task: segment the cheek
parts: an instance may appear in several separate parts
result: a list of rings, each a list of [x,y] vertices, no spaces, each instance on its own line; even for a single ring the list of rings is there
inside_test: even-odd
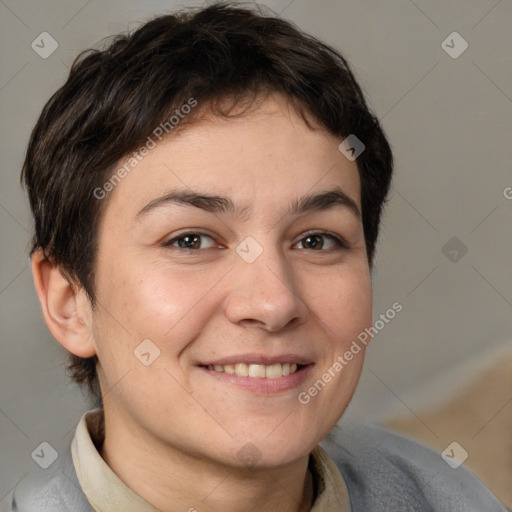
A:
[[[358,335],[372,323],[372,289],[369,271],[363,262],[353,262],[353,265],[346,265],[334,274],[310,281],[311,288],[314,292],[310,299],[317,325],[321,330],[320,335],[323,340],[323,349],[321,358],[313,376],[298,396],[301,412],[309,418],[322,418],[322,422],[317,424],[316,438],[321,439],[328,433],[344,412],[350,401],[357,385],[364,361],[365,345],[356,342]]]
[[[330,275],[318,280],[315,285],[315,295],[311,300],[311,304],[314,304],[315,312],[325,326],[331,338],[335,340],[336,344],[343,345],[350,341],[372,323],[372,287],[369,272],[366,266],[362,265],[349,270],[341,269],[336,275]]]
[[[158,264],[141,266],[124,264],[108,266],[108,273],[101,274],[103,286],[98,292],[98,314],[94,322],[95,330],[94,334],[100,364],[99,373],[105,387],[113,390],[110,396],[112,400],[128,400],[137,395],[144,404],[154,403],[157,395],[154,390],[165,390],[174,397],[180,396],[179,406],[184,409],[194,409],[194,403],[189,400],[187,393],[182,397],[181,387],[169,375],[168,371],[179,377],[181,385],[186,385],[186,379],[180,370],[179,356],[199,334],[212,311],[212,293],[204,295],[214,285],[209,283],[216,277],[210,273],[209,278],[196,272],[182,273],[169,270],[168,265]],[[136,359],[149,351],[151,358],[158,354],[149,366],[144,366],[143,359]]]
[[[179,352],[199,331],[214,307],[211,300],[215,295],[215,284],[220,282],[223,274],[213,269],[206,271],[185,269],[179,272],[164,261],[140,264],[135,261],[131,263],[125,261],[121,264],[108,266],[104,273],[108,278],[102,280],[106,284],[98,295],[99,299],[107,313],[103,327],[117,332],[116,336],[110,339],[131,339],[130,350],[147,337],[152,340],[162,349],[166,347]],[[163,342],[170,339],[174,340],[172,344]]]

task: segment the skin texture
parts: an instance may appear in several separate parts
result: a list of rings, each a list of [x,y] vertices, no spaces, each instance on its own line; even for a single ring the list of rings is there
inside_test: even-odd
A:
[[[372,292],[361,219],[344,204],[296,215],[289,210],[296,198],[340,187],[360,209],[360,183],[356,165],[338,152],[339,139],[320,129],[310,129],[281,96],[271,96],[255,109],[234,118],[207,116],[164,139],[111,191],[100,229],[95,282],[98,306],[92,310],[82,290],[73,290],[55,267],[38,253],[33,256],[34,277],[47,324],[58,341],[70,351],[83,357],[98,354],[98,370],[104,401],[106,433],[102,456],[119,477],[140,496],[160,510],[267,510],[296,511],[310,509],[313,494],[307,466],[310,450],[332,429],[351,399],[362,368],[364,349],[307,404],[301,404],[296,396],[313,385],[371,322]],[[197,365],[214,359],[247,354],[269,355],[296,354],[311,360],[306,379],[295,388],[274,393],[247,389],[224,381]],[[166,203],[137,215],[147,204],[175,189],[226,196],[245,207],[240,217],[228,212],[206,212],[194,206]],[[133,353],[144,339],[150,339],[161,354],[147,367]],[[250,235],[264,251],[249,264],[235,250]],[[186,232],[206,235],[197,249],[181,249],[175,239]],[[346,240],[348,248],[338,247],[330,237],[304,241],[311,232],[326,231]],[[251,465],[239,454],[249,450],[255,464]]]

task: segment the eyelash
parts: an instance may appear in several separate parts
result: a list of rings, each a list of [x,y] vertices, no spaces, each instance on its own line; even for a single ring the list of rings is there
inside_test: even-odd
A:
[[[321,250],[308,249],[313,252],[329,252],[334,250],[349,249],[348,243],[340,237],[331,233],[322,231],[313,231],[305,234],[297,243],[302,242],[309,237],[316,236],[320,236],[331,240],[336,244],[337,248],[333,249],[319,249]],[[167,248],[180,249],[186,251],[200,251],[206,249],[192,249],[182,248],[173,245],[178,241],[192,235],[209,238],[213,240],[213,237],[205,233],[198,231],[189,231],[182,234],[162,243],[162,246]],[[307,250],[306,248],[301,250]]]

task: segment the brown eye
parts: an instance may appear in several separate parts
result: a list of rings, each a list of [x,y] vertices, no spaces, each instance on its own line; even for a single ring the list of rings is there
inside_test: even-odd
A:
[[[196,235],[187,235],[177,240],[178,246],[182,248],[191,249],[197,249],[199,248],[201,244],[201,240],[200,236]]]
[[[171,246],[176,247],[183,249],[197,250],[209,248],[214,246],[213,239],[209,236],[204,234],[194,233],[186,233],[170,240],[163,245],[167,246]]]
[[[322,249],[324,242],[323,237],[320,235],[313,235],[307,237],[303,239],[303,242],[304,246],[310,249]]]
[[[330,250],[338,248],[346,248],[346,244],[345,244],[339,239],[333,235],[325,233],[313,233],[303,238],[297,243],[303,246],[298,248],[308,249],[313,251]]]

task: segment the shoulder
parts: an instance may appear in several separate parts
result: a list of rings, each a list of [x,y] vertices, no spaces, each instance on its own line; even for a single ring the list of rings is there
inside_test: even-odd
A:
[[[506,510],[476,476],[461,466],[454,470],[437,453],[414,441],[374,425],[343,425],[339,428],[335,428],[321,444],[333,460],[342,474],[347,486],[352,506],[352,512],[371,510],[375,512],[392,510],[396,512],[406,511],[457,512],[502,512]]]
[[[29,473],[19,481],[11,495],[6,500],[1,512],[68,512],[72,510],[78,512],[94,512],[81,489],[76,476],[70,450],[70,448],[59,455],[56,461],[46,469],[39,469]]]

